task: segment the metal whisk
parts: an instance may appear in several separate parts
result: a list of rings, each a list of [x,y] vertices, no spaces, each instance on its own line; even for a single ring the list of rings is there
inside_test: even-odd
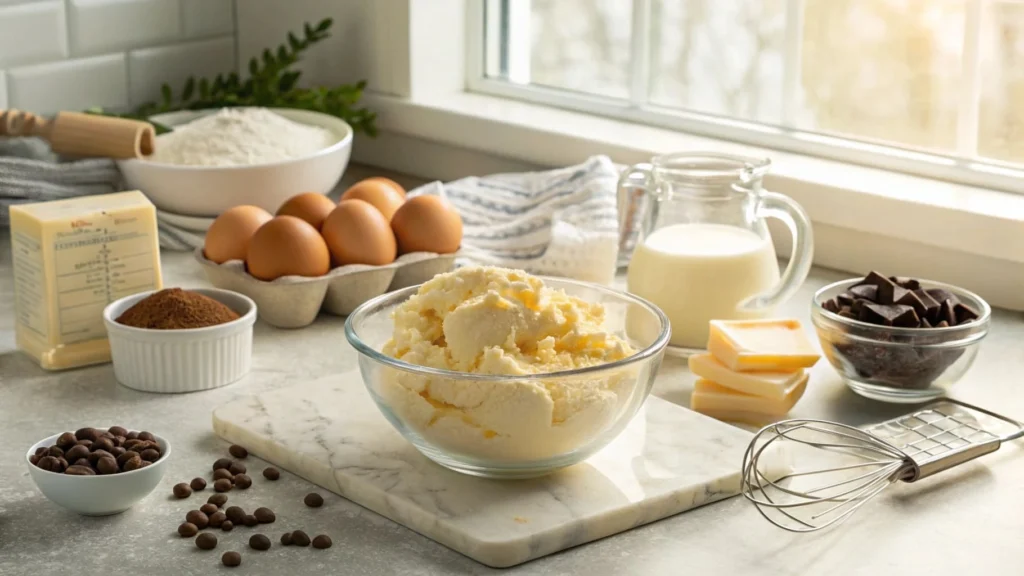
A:
[[[743,458],[741,488],[744,495],[764,517],[777,526],[793,532],[808,532],[824,528],[846,519],[869,500],[896,481],[913,482],[999,449],[1002,443],[1024,436],[1024,425],[1012,419],[960,401],[945,399],[927,404],[915,412],[863,429],[828,421],[804,419],[788,420],[766,426],[755,435]],[[780,477],[771,477],[779,457],[803,464],[788,466],[792,471]]]

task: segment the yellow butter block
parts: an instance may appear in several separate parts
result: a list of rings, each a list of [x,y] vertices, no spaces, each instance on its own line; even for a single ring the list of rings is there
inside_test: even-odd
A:
[[[771,399],[784,399],[807,375],[803,369],[785,372],[739,372],[731,370],[709,353],[689,356],[688,362],[690,370],[698,376],[739,392]]]
[[[820,357],[805,334],[799,321],[794,319],[769,319],[765,320],[711,320],[708,351],[724,365],[734,371],[792,371],[813,366]]]
[[[782,398],[772,399],[741,393],[706,379],[699,379],[695,384],[691,399],[691,409],[709,416],[724,420],[756,423],[773,420],[786,415],[804,394],[810,376],[805,373],[795,386]]]

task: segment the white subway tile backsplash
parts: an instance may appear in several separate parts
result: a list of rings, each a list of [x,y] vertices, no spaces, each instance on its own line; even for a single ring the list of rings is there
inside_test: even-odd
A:
[[[185,37],[190,38],[209,37],[233,33],[235,25],[233,0],[182,0],[182,13]]]
[[[67,56],[67,50],[64,3],[59,0],[36,2],[5,7],[0,5],[0,68],[60,59]]]
[[[72,54],[76,56],[116,51],[146,46],[178,39],[181,35],[181,7],[178,0],[69,0],[69,25]]]
[[[4,109],[7,108],[7,91],[5,73],[0,69],[0,109]]]
[[[125,54],[116,54],[89,58],[75,59],[7,70],[8,100],[9,106],[47,115],[62,110],[80,110],[94,106],[117,108],[127,106],[127,67]]]
[[[212,40],[132,51],[128,56],[130,81],[129,92],[130,104],[135,105],[159,99],[161,85],[166,82],[170,84],[176,97],[180,96],[180,91],[189,75],[213,78],[219,73],[229,73],[235,70],[235,49],[234,38],[230,36]]]

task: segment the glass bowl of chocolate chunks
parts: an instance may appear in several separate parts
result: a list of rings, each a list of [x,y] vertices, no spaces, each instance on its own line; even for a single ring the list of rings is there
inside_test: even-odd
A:
[[[865,397],[887,402],[916,403],[940,397],[968,371],[976,356],[981,342],[988,333],[992,309],[983,299],[969,291],[943,283],[900,277],[887,277],[875,271],[864,277],[840,281],[824,287],[814,295],[812,317],[824,354],[853,391]]]

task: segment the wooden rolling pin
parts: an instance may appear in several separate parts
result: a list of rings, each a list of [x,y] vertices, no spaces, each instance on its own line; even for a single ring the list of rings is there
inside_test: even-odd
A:
[[[146,122],[121,118],[72,112],[59,112],[52,120],[27,112],[12,109],[0,112],[0,136],[36,136],[48,140],[53,151],[59,154],[84,157],[141,158],[153,153],[155,145],[155,134],[153,126]]]

